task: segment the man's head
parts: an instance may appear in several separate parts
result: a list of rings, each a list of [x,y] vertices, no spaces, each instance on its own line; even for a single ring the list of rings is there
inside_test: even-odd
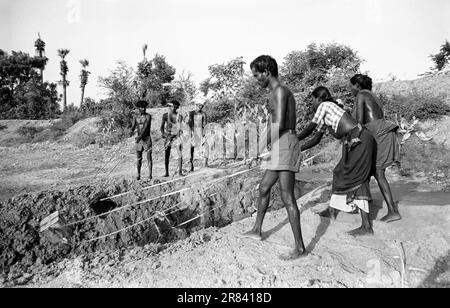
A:
[[[254,61],[251,62],[250,67],[255,78],[260,86],[264,88],[268,88],[270,77],[278,78],[278,66],[276,60],[270,56],[266,55],[258,56]]]
[[[175,112],[179,109],[180,105],[180,102],[179,101],[175,99],[174,101],[173,99],[171,103],[172,107],[172,111]]]
[[[350,88],[353,96],[355,96],[362,90],[367,90],[372,91],[372,80],[369,76],[361,74],[355,74],[350,80]]]
[[[202,96],[196,96],[194,99],[194,103],[196,107],[197,111],[202,111],[204,107],[205,103],[205,98]]]
[[[139,100],[136,104],[136,106],[140,111],[142,114],[146,112],[146,107],[147,109],[148,105],[147,101],[143,100]]]
[[[318,86],[311,94],[311,95],[313,99],[313,106],[314,110],[316,110],[322,102],[334,102],[334,100],[331,94],[327,88],[322,86]]]

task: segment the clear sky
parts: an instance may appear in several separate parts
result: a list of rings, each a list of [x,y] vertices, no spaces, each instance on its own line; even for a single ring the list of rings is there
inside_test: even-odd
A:
[[[429,55],[437,52],[446,39],[450,39],[450,0],[444,0],[192,0],[0,0],[0,48],[8,51],[19,50],[34,54],[34,42],[39,31],[46,44],[46,54],[50,59],[43,78],[53,82],[59,80],[59,59],[57,55],[57,48],[66,48],[72,50],[68,56],[70,86],[68,92],[68,101],[78,105],[80,98],[79,79],[80,65],[78,61],[85,58],[90,61],[90,82],[86,89],[86,96],[100,99],[102,91],[97,86],[98,76],[106,76],[109,69],[114,69],[116,60],[123,60],[134,67],[142,58],[141,46],[146,42],[149,46],[147,53],[148,57],[156,53],[163,54],[169,63],[177,69],[177,74],[185,70],[193,73],[195,82],[199,82],[208,77],[208,65],[225,62],[242,55],[247,64],[261,54],[271,54],[281,64],[288,53],[294,50],[303,50],[310,42],[323,43],[336,42],[346,44],[356,50],[365,61],[362,69],[368,71],[375,80],[384,79],[391,73],[401,79],[413,79],[433,66]]]

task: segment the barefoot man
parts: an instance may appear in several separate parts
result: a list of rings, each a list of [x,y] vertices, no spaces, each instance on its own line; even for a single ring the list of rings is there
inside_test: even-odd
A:
[[[188,125],[190,130],[191,138],[190,161],[190,172],[194,171],[194,154],[195,147],[200,148],[204,144],[205,136],[205,127],[207,123],[206,113],[203,110],[205,101],[203,97],[199,96],[195,98],[194,102],[196,106],[196,110],[189,112]],[[208,165],[208,147],[204,145],[205,167],[209,166]]]
[[[326,87],[318,87],[312,92],[313,102],[313,108],[315,112],[314,118],[298,136],[299,141],[307,137],[317,130],[316,134],[301,147],[302,151],[311,148],[319,143],[327,129],[336,138],[342,141],[342,157],[338,164],[333,171],[332,192],[329,209],[319,215],[324,216],[330,216],[335,220],[338,210],[352,212],[357,206],[360,210],[362,219],[362,226],[349,232],[350,235],[357,236],[374,233],[369,218],[369,202],[371,198],[369,182],[375,168],[376,142],[372,135],[348,113],[338,106]],[[347,196],[354,200],[351,204],[347,204]]]
[[[354,111],[354,115],[358,122],[365,126],[372,134],[377,142],[377,156],[375,178],[378,183],[381,192],[386,202],[388,209],[388,214],[379,220],[387,223],[399,220],[401,219],[397,205],[394,201],[390,187],[385,175],[386,168],[391,166],[395,163],[399,163],[399,144],[397,136],[398,125],[385,120],[381,104],[371,91],[372,89],[372,79],[366,75],[358,74],[351,78],[350,83],[352,93],[355,98]]]
[[[291,91],[278,80],[278,67],[276,61],[270,56],[264,55],[255,59],[250,66],[254,77],[262,88],[268,88],[271,92],[269,102],[269,108],[271,120],[270,133],[267,137],[267,143],[271,148],[271,157],[270,162],[259,185],[259,193],[258,208],[256,220],[254,227],[248,232],[244,234],[245,236],[262,240],[262,224],[269,204],[271,188],[278,180],[280,186],[281,198],[287,210],[290,223],[294,235],[295,243],[295,249],[287,255],[279,257],[284,260],[290,260],[298,258],[306,254],[306,250],[303,242],[300,221],[300,215],[294,195],[295,173],[299,172],[300,164],[300,146],[295,132],[296,124],[296,105],[294,97]],[[259,154],[266,148],[264,143],[260,144]]]
[[[173,143],[176,143],[177,150],[178,156],[178,171],[179,175],[182,175],[182,146],[180,140],[181,132],[182,116],[178,111],[180,104],[177,100],[173,100],[171,105],[171,109],[167,113],[163,114],[160,130],[165,141],[165,173],[164,177],[169,177],[169,165],[171,150]]]
[[[130,137],[133,136],[135,130],[137,129],[137,135],[135,139],[136,143],[135,147],[137,156],[137,180],[141,180],[141,169],[142,163],[143,151],[147,151],[147,157],[149,172],[149,179],[152,179],[152,141],[150,133],[151,129],[151,115],[147,114],[146,111],[148,104],[146,101],[141,100],[136,103],[137,108],[140,110],[140,114],[133,119],[131,130]]]

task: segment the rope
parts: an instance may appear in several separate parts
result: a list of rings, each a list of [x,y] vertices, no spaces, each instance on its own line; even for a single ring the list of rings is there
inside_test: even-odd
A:
[[[123,228],[113,232],[85,241],[83,242],[91,242],[106,238],[110,236],[115,235],[132,228],[136,226],[140,225],[157,217],[162,214],[169,215],[181,210],[182,210],[189,207],[188,206],[178,209],[177,210],[170,213],[164,213],[166,212],[170,209],[175,207],[184,202],[181,202],[171,207],[162,212],[159,212],[141,221],[129,226]],[[180,224],[174,227],[172,225],[170,230],[173,230],[175,228],[179,227],[188,223],[203,216],[208,212],[206,211],[211,211],[216,209],[220,207],[221,206],[216,206],[216,207],[210,210],[205,211],[200,215],[199,215]],[[213,196],[218,194],[216,193],[206,197],[209,198]]]
[[[181,180],[194,176],[199,175],[206,172],[205,170],[198,173],[194,173],[190,175],[167,181],[153,185],[142,188],[141,191],[150,189],[151,188],[160,186],[175,182]],[[126,192],[102,199],[100,201],[115,199],[117,198],[131,193],[133,191],[128,191]]]
[[[91,220],[100,217],[116,212],[120,211],[124,209],[132,206],[137,205],[156,200],[182,192],[190,189],[191,188],[187,188],[166,194],[153,198],[134,203],[132,204],[128,204],[123,206],[101,214],[90,217],[74,222],[67,224],[61,227],[67,227],[79,224],[83,222]]]

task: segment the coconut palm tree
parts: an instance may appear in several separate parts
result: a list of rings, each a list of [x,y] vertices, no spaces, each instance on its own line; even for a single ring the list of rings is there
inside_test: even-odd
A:
[[[86,59],[82,60],[80,60],[80,64],[82,65],[82,68],[80,76],[81,85],[80,83],[81,93],[81,100],[80,107],[83,103],[84,99],[85,88],[88,82],[88,77],[90,73],[90,72],[86,70],[87,66],[89,66],[89,61]]]
[[[143,57],[145,61],[146,58],[146,52],[148,48],[148,45],[146,44],[144,44],[142,48],[143,52]]]
[[[66,89],[68,85],[69,87],[69,82],[67,79],[67,74],[69,70],[65,58],[70,51],[71,50],[65,49],[59,49],[58,52],[58,56],[61,57],[62,61],[60,63],[60,67],[61,71],[60,74],[62,77],[62,81],[61,79],[60,83],[63,87],[63,111],[65,111],[67,107],[67,94]]]
[[[41,41],[40,33],[38,33],[38,39],[36,40],[34,45],[36,49],[35,55],[40,58],[43,59],[45,58],[45,43],[42,39]],[[43,72],[45,68],[46,67],[42,67],[41,69],[40,67],[40,73],[41,83],[43,83]]]

